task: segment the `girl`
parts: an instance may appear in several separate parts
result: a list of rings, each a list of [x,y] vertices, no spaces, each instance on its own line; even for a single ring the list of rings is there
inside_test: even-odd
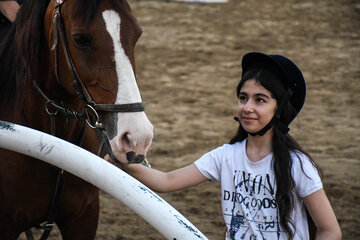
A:
[[[317,167],[312,159],[288,133],[290,123],[300,111],[304,103],[306,90],[303,75],[294,63],[286,57],[278,55],[268,55],[256,52],[245,54],[242,60],[242,78],[237,88],[238,107],[236,120],[240,123],[237,133],[230,142],[204,155],[193,164],[177,170],[166,173],[137,164],[128,164],[121,167],[130,174],[157,192],[168,192],[183,189],[210,180],[217,180],[221,182],[222,202],[223,217],[227,228],[226,239],[310,239],[311,226],[316,227],[316,239],[341,239],[341,232],[334,213],[324,191]]]

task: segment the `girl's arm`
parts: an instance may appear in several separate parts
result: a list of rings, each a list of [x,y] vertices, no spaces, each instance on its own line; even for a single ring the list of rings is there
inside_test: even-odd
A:
[[[341,230],[337,221],[336,217],[325,193],[323,189],[321,189],[309,195],[304,198],[304,202],[317,228],[316,236],[316,240],[320,240],[324,239],[329,240],[341,239],[342,237]]]
[[[14,22],[17,12],[18,11],[20,7],[18,3],[16,1],[12,1],[11,0],[7,1],[0,1],[0,12],[7,18],[12,22]]]
[[[120,166],[120,167],[134,177],[147,186],[151,189],[157,192],[169,192],[178,190],[193,186],[208,180],[205,176],[203,176],[195,165],[196,164],[192,164],[182,168],[166,173],[152,168],[146,167],[140,164],[128,164]]]

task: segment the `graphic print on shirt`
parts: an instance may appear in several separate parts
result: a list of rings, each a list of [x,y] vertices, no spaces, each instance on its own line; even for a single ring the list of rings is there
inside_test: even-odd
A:
[[[276,199],[275,198],[275,180],[271,178],[269,174],[255,174],[248,172],[235,170],[233,178],[234,187],[235,191],[224,189],[223,196],[223,201],[228,202],[225,206],[233,206],[224,208],[224,213],[228,219],[227,224],[230,224],[229,233],[231,239],[247,239],[251,240],[270,239],[280,239],[280,234],[282,231],[280,225]]]

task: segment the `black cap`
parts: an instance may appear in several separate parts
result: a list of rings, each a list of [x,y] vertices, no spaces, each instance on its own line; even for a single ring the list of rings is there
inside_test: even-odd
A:
[[[295,109],[298,114],[303,106],[305,101],[306,91],[306,86],[304,78],[299,68],[289,59],[283,56],[279,55],[268,55],[258,52],[252,52],[245,54],[242,60],[242,75],[251,68],[257,65],[261,65],[266,66],[278,72],[284,85],[285,89],[291,89],[293,93],[290,99],[290,102]]]

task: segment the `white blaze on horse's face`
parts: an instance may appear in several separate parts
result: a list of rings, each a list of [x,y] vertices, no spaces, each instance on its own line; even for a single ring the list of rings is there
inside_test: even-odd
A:
[[[118,13],[112,10],[107,10],[103,12],[103,17],[105,21],[106,28],[111,37],[113,41],[114,49],[114,59],[116,64],[116,68],[118,80],[118,90],[116,103],[141,102],[141,98],[132,67],[129,59],[126,55],[122,46],[120,36],[120,31],[121,21],[120,17]]]
[[[143,112],[135,112],[133,113],[118,113],[117,118],[117,134],[110,142],[114,153],[119,160],[126,163],[124,152],[125,153],[129,151],[134,151],[138,154],[145,154],[151,143],[153,135],[153,128],[145,113]],[[113,57],[115,62],[118,81],[118,90],[115,104],[122,104],[138,102],[142,101],[132,66],[128,57],[125,53],[121,41],[120,29],[121,25],[121,19],[118,13],[112,10],[107,10],[102,13],[102,15],[106,25],[106,28],[113,41],[114,51],[114,55]]]

